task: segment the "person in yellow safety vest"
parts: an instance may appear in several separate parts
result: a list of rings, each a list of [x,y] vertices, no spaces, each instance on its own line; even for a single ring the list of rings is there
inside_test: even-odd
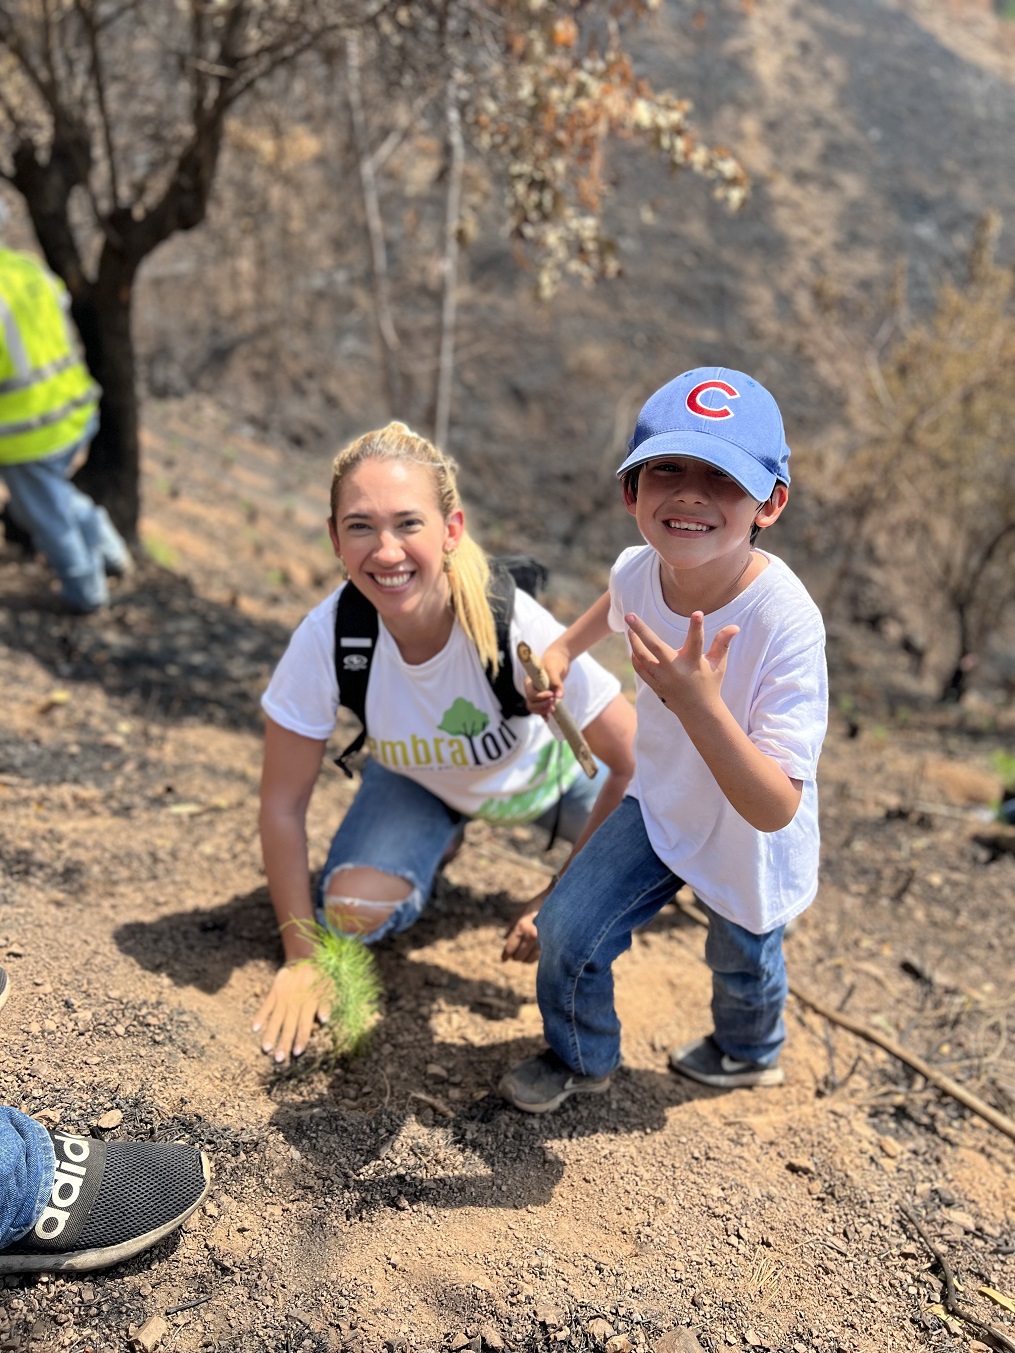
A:
[[[78,354],[68,312],[70,299],[62,282],[32,255],[0,247],[0,477],[9,492],[9,516],[25,531],[59,577],[63,601],[70,610],[84,615],[108,603],[107,575],[124,574],[133,564],[126,545],[105,510],[72,484],[69,477],[97,429],[99,390]]]

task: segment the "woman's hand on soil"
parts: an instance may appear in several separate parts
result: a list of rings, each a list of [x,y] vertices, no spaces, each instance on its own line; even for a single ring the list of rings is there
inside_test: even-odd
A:
[[[277,973],[272,986],[253,1023],[253,1032],[263,1032],[261,1045],[263,1053],[273,1053],[275,1062],[281,1063],[300,1055],[305,1049],[315,1022],[327,1023],[331,1008],[325,997],[320,977],[310,962],[303,960],[283,966]]]

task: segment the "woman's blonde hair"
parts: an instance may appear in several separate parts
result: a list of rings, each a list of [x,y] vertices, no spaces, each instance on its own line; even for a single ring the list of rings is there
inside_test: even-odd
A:
[[[444,520],[462,507],[457,485],[458,466],[454,460],[401,422],[391,422],[384,428],[363,434],[338,453],[333,462],[330,496],[332,523],[337,526],[337,512],[342,483],[362,463],[371,459],[401,461],[423,465],[431,470],[438,504]],[[488,596],[490,569],[485,553],[464,528],[456,548],[445,556],[445,569],[449,584],[454,612],[464,631],[477,648],[481,661],[496,674],[499,664],[495,624]]]

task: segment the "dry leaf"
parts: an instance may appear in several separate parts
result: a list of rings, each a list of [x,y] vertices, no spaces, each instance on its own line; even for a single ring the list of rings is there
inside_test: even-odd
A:
[[[980,1294],[987,1297],[997,1305],[1010,1312],[1015,1313],[1015,1300],[996,1290],[988,1286],[981,1286],[978,1290]]]
[[[42,714],[48,713],[52,709],[69,703],[71,698],[70,692],[64,689],[55,689],[48,694],[37,706],[37,713]]]

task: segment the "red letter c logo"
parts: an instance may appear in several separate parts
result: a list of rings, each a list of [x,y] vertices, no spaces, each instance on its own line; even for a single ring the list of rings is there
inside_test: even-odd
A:
[[[739,392],[725,381],[711,380],[699,384],[692,389],[686,399],[686,406],[690,412],[696,415],[713,419],[723,419],[733,416],[732,410],[726,405],[721,405],[716,408],[705,406],[700,401],[700,397],[706,390],[715,389],[720,391],[730,399],[739,398]]]

